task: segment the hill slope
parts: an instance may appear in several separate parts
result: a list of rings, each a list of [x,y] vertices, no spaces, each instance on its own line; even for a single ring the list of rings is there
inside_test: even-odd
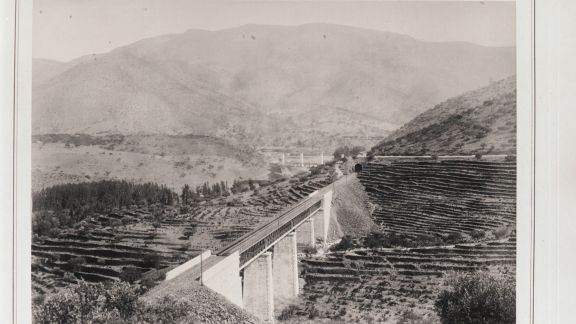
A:
[[[371,150],[377,155],[424,155],[428,154],[447,155],[470,154],[514,154],[516,150],[516,80],[514,76],[497,82],[485,87],[448,100],[421,114],[394,132]]]
[[[461,92],[479,87],[489,82],[515,73],[515,48],[493,48],[464,43],[432,43],[419,41],[403,35],[335,25],[312,24],[294,27],[251,25],[218,31],[191,30],[182,34],[168,35],[140,41],[105,54],[88,56],[56,66],[54,62],[35,62],[35,73],[42,70],[42,65],[50,64],[50,72],[36,77],[33,95],[33,122],[35,133],[120,133],[127,134],[150,133],[207,135],[211,136],[246,137],[259,144],[294,135],[291,130],[317,130],[320,137],[328,137],[336,133],[330,119],[335,110],[363,115],[358,124],[352,126],[355,133],[383,134],[417,115],[422,108]],[[318,111],[312,120],[297,117],[307,115],[311,111]]]

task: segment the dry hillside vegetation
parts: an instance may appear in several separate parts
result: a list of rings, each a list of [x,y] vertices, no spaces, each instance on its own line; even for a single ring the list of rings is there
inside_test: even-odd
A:
[[[368,195],[365,191],[364,187],[354,175],[348,175],[347,183],[336,190],[333,197],[332,214],[337,216],[337,223],[341,233],[336,239],[345,235],[356,237],[364,236],[374,230],[376,226],[372,218],[372,212],[373,206],[370,202]]]
[[[515,154],[516,150],[516,81],[515,76],[496,82],[484,88],[470,92],[448,100],[421,114],[394,132],[371,150],[377,155],[430,155],[487,154]]]
[[[82,134],[47,134],[33,136],[32,155],[33,189],[38,190],[55,184],[110,179],[129,179],[140,182],[150,182],[163,183],[174,189],[179,189],[185,184],[199,184],[204,182],[231,181],[236,178],[267,179],[270,173],[269,166],[262,156],[249,147],[213,137],[188,135],[182,136],[152,135],[119,135],[97,136]]]

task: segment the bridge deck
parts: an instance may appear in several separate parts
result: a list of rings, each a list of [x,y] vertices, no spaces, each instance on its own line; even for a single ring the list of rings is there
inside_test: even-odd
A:
[[[254,257],[263,252],[274,242],[295,228],[299,224],[321,208],[323,196],[327,192],[341,185],[345,179],[341,178],[335,182],[314,192],[302,201],[289,207],[280,213],[278,217],[247,234],[237,240],[217,253],[217,255],[224,256],[229,255],[237,251],[240,253],[242,266]]]

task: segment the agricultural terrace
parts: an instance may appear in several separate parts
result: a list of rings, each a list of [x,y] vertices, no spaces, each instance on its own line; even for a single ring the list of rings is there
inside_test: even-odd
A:
[[[465,159],[436,160],[429,159],[400,159],[376,161],[367,164],[358,176],[372,206],[372,218],[379,228],[377,232],[358,238],[345,238],[325,255],[305,258],[301,263],[301,276],[305,282],[302,295],[298,302],[280,311],[278,315],[281,320],[323,320],[353,322],[391,322],[417,320],[432,323],[439,322],[433,306],[437,295],[446,284],[446,280],[459,274],[484,271],[510,278],[515,276],[516,245],[515,230],[516,198],[516,163],[511,158],[491,160]]]
[[[171,205],[153,204],[142,204],[119,208],[107,213],[90,212],[83,220],[52,235],[34,235],[32,247],[32,277],[34,294],[37,298],[82,279],[91,282],[115,281],[119,280],[136,281],[142,277],[154,281],[160,280],[165,271],[190,259],[206,249],[216,251],[270,219],[281,210],[329,183],[328,168],[289,179],[282,179],[254,189],[224,197],[183,205],[177,202]]]

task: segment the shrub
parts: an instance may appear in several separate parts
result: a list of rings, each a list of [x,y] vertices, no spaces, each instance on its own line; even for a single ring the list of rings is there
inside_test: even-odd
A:
[[[350,249],[354,247],[354,244],[351,236],[347,235],[343,237],[340,242],[331,247],[330,250],[335,251],[345,251]]]
[[[389,236],[383,233],[376,232],[372,232],[365,237],[363,241],[364,246],[370,248],[380,248],[384,247],[387,248],[392,246],[391,240]],[[393,234],[390,236],[394,236]]]
[[[71,259],[70,258],[69,264],[72,266],[72,270],[75,272],[79,272],[81,269],[82,265],[86,263],[86,259],[83,257],[75,257]]]
[[[183,244],[178,248],[179,251],[184,252],[188,251],[190,249],[191,245],[191,243],[189,242],[187,242]]]
[[[317,254],[318,250],[314,245],[306,245],[302,250],[303,253],[308,257],[312,256],[313,255]]]
[[[148,290],[157,285],[158,282],[165,280],[166,276],[166,270],[151,270],[143,275],[141,280],[140,283],[142,287]]]
[[[435,304],[435,308],[443,324],[470,323],[515,323],[515,286],[514,279],[495,276],[482,272],[458,277],[449,281],[449,288],[440,293]]]
[[[320,314],[319,310],[314,306],[313,306],[308,310],[309,314],[308,315],[309,319],[313,319],[317,318]]]
[[[142,273],[140,269],[133,266],[126,266],[120,274],[120,279],[131,284],[138,280],[142,277]]]
[[[296,313],[298,309],[298,307],[294,305],[289,305],[289,306],[283,309],[278,317],[279,320],[284,321],[292,319],[296,316]]]
[[[475,229],[470,233],[470,236],[474,239],[478,240],[479,239],[483,239],[486,235],[486,233],[484,231]]]
[[[144,256],[143,260],[146,266],[147,267],[151,267],[157,269],[159,269],[161,264],[161,257],[159,254],[153,253],[155,254],[148,254]]]
[[[478,153],[477,154],[476,152],[475,157],[477,160],[481,160],[482,158],[482,154]]]
[[[403,235],[399,235],[395,233],[388,233],[372,232],[365,237],[363,243],[365,247],[372,248],[387,248],[399,246],[408,247],[413,247],[418,245],[416,242],[407,237]]]
[[[508,226],[504,226],[506,227],[501,227],[494,230],[493,231],[494,237],[497,239],[502,239],[511,235],[513,228],[514,227]]]
[[[512,155],[508,155],[505,157],[505,161],[509,162],[516,161],[516,156]]]
[[[135,310],[135,315],[131,318],[131,322],[136,323],[187,323],[192,322],[186,318],[191,312],[192,307],[188,301],[176,300],[173,298],[167,296],[158,301],[150,304],[146,303],[138,304],[139,307]]]
[[[107,287],[103,283],[91,284],[82,281],[77,284],[63,289],[57,293],[47,297],[43,303],[33,307],[33,317],[35,323],[111,323],[109,322],[117,323],[124,319],[131,317],[139,306],[137,301],[140,291],[138,287],[132,286],[126,283],[115,283]]]
[[[450,244],[462,242],[466,240],[465,236],[462,233],[458,232],[453,232],[455,233],[450,233],[447,237],[445,241]]]

